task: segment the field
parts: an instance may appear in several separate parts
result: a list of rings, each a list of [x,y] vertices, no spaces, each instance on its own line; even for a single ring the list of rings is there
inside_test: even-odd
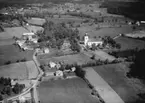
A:
[[[18,46],[12,45],[3,45],[1,46],[0,47],[0,65],[4,65],[6,62],[11,61],[11,63],[15,63],[17,60],[21,60],[25,58],[27,60],[25,61],[32,60],[33,51],[21,51]]]
[[[116,42],[121,44],[121,50],[132,49],[138,48],[139,49],[144,49],[145,47],[145,42],[140,40],[130,38],[124,37],[120,37],[114,40],[116,41]]]
[[[22,27],[13,27],[11,28],[5,28],[4,27],[5,31],[0,33],[0,39],[9,39],[13,37],[14,36],[18,37],[19,39],[21,37],[23,33],[27,33],[29,31]]]
[[[29,19],[26,21],[30,24],[35,25],[40,25],[40,26],[44,24],[45,23],[45,19],[37,18],[32,18],[30,19]]]
[[[76,63],[80,65],[83,64],[85,64],[89,62],[94,61],[90,59],[90,57],[82,53],[78,53],[80,54],[68,55],[64,56],[54,57],[44,59],[40,59],[40,64],[47,64],[51,61],[57,62],[61,62],[60,61],[65,63],[68,64],[72,64]]]
[[[15,43],[15,40],[13,39],[0,39],[0,46],[9,45],[10,45]]]
[[[119,27],[113,28],[103,28],[96,30],[94,25],[92,26],[84,26],[77,29],[80,31],[80,35],[81,37],[85,35],[86,31],[87,32],[89,36],[93,38],[95,36],[97,37],[102,36],[100,37],[108,36],[113,37],[118,36],[116,35],[123,33],[121,34],[129,33],[133,31],[131,26],[126,25],[126,26]]]
[[[1,70],[0,75],[0,77],[7,77],[5,78],[9,77],[15,79],[24,79],[22,80],[27,79],[37,78],[35,77],[38,75],[38,71],[36,67],[34,62],[32,61],[28,61],[26,62],[15,63],[8,65],[0,66],[0,72]]]
[[[113,64],[101,66],[94,67],[94,70],[109,84],[118,94],[126,103],[130,103],[138,98],[137,94],[141,91],[143,92],[144,90],[144,85],[138,80],[136,80],[132,81],[131,79],[127,78],[125,74],[129,69],[125,64],[121,63],[119,64]]]
[[[62,23],[62,22],[66,23],[70,22],[74,22],[78,24],[82,24],[80,23],[84,20],[82,19],[77,17],[69,16],[61,16],[61,18],[47,18],[48,21],[53,21],[55,23]]]
[[[43,103],[99,103],[99,101],[93,97],[91,95],[91,91],[88,87],[87,85],[82,79],[78,78],[74,78],[74,79],[63,80],[47,81],[40,84],[39,90],[39,94],[40,102]]]

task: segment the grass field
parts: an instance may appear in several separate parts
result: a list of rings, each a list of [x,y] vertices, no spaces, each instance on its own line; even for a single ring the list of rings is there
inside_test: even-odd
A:
[[[5,31],[0,33],[0,39],[9,39],[13,37],[14,36],[18,37],[19,39],[21,37],[23,33],[27,33],[29,31],[22,27],[13,27],[11,28],[4,28]]]
[[[82,79],[78,78],[73,78],[75,79],[61,80],[50,81],[42,82],[40,85],[39,90],[39,94],[40,102],[43,103],[99,103],[99,101],[93,97],[91,95],[91,91],[88,87],[87,85]]]
[[[132,49],[138,48],[139,49],[144,49],[145,47],[145,42],[140,40],[128,38],[126,37],[120,37],[114,40],[116,41],[116,42],[121,44],[121,50]]]
[[[25,62],[15,63],[8,65],[0,66],[0,72],[1,70],[0,75],[0,77],[7,77],[5,78],[9,77],[15,79],[29,79],[36,78],[37,74],[38,76],[38,71],[36,67],[34,62],[32,61],[29,61]]]
[[[94,70],[109,84],[118,94],[126,103],[130,103],[138,98],[137,93],[139,93],[141,90],[144,91],[144,85],[138,81],[135,82],[135,81],[136,80],[132,81],[128,78],[127,78],[125,74],[129,69],[125,64],[121,63],[119,64],[113,64],[101,66],[94,67]]]
[[[47,18],[48,21],[53,21],[55,23],[60,23],[64,22],[65,23],[71,22],[80,23],[84,20],[83,19],[75,17],[69,17],[65,16],[67,17],[62,16],[61,18]]]
[[[80,54],[68,55],[64,56],[54,57],[44,59],[40,59],[40,64],[47,64],[51,61],[58,62],[62,61],[67,64],[72,64],[76,63],[80,65],[83,64],[85,64],[89,62],[94,61],[90,59],[90,57],[82,53],[78,53]]]
[[[9,45],[11,45],[16,42],[15,41],[14,39],[0,39],[0,46]]]
[[[19,47],[14,45],[3,45],[1,46],[0,47],[0,65],[4,65],[7,61],[11,61],[11,63],[15,63],[17,60],[21,60],[25,58],[27,60],[25,61],[32,60],[33,51],[20,51]]]

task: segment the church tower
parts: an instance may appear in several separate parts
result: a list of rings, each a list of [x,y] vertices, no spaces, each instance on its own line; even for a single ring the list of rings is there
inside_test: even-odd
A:
[[[89,38],[88,33],[85,33],[84,40],[84,44],[87,45],[87,42],[88,44]]]

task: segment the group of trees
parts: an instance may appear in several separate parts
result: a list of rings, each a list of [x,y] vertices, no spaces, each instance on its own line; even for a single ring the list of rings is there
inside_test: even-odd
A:
[[[78,42],[77,42],[80,38],[78,34],[80,32],[76,29],[74,29],[74,30],[70,28],[67,28],[65,24],[66,23],[60,23],[56,24],[51,21],[47,21],[43,26],[44,28],[44,32],[42,34],[38,34],[39,38],[38,42],[39,40],[39,42],[43,42],[47,43],[44,45],[49,46],[53,48],[56,48],[61,49],[61,47],[64,42],[65,39],[66,41],[66,39],[70,42],[71,46],[71,48],[74,52],[75,51],[79,52],[80,48]]]
[[[110,47],[120,49],[121,47],[121,45],[114,40],[114,39],[109,36],[105,36],[103,39],[103,46],[105,47],[107,45],[112,46]]]
[[[20,84],[16,83],[12,88],[11,81],[11,80],[12,79],[8,78],[1,77],[0,80],[0,84],[2,88],[2,90],[0,92],[0,100],[3,100],[3,95],[8,95],[9,97],[12,93],[17,94],[21,92],[24,87],[25,89],[25,85],[24,84]]]

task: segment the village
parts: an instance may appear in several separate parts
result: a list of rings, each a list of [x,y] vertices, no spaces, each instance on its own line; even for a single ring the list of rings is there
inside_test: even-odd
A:
[[[122,15],[112,14],[108,13],[106,8],[101,8],[101,2],[90,4],[68,3],[70,2],[62,4],[55,4],[51,3],[43,4],[28,4],[23,7],[6,7],[0,10],[0,45],[2,49],[0,49],[0,103],[52,103],[56,102],[65,103],[82,103],[133,103],[134,99],[142,100],[144,102],[145,100],[138,95],[141,91],[145,94],[144,85],[140,80],[136,79],[133,81],[132,79],[128,79],[126,75],[130,68],[129,65],[135,60],[133,55],[125,56],[121,53],[127,50],[142,50],[145,48],[144,33],[144,21],[134,20],[131,19]],[[124,86],[122,88],[121,84],[122,82]],[[124,89],[123,93],[120,89]]]

